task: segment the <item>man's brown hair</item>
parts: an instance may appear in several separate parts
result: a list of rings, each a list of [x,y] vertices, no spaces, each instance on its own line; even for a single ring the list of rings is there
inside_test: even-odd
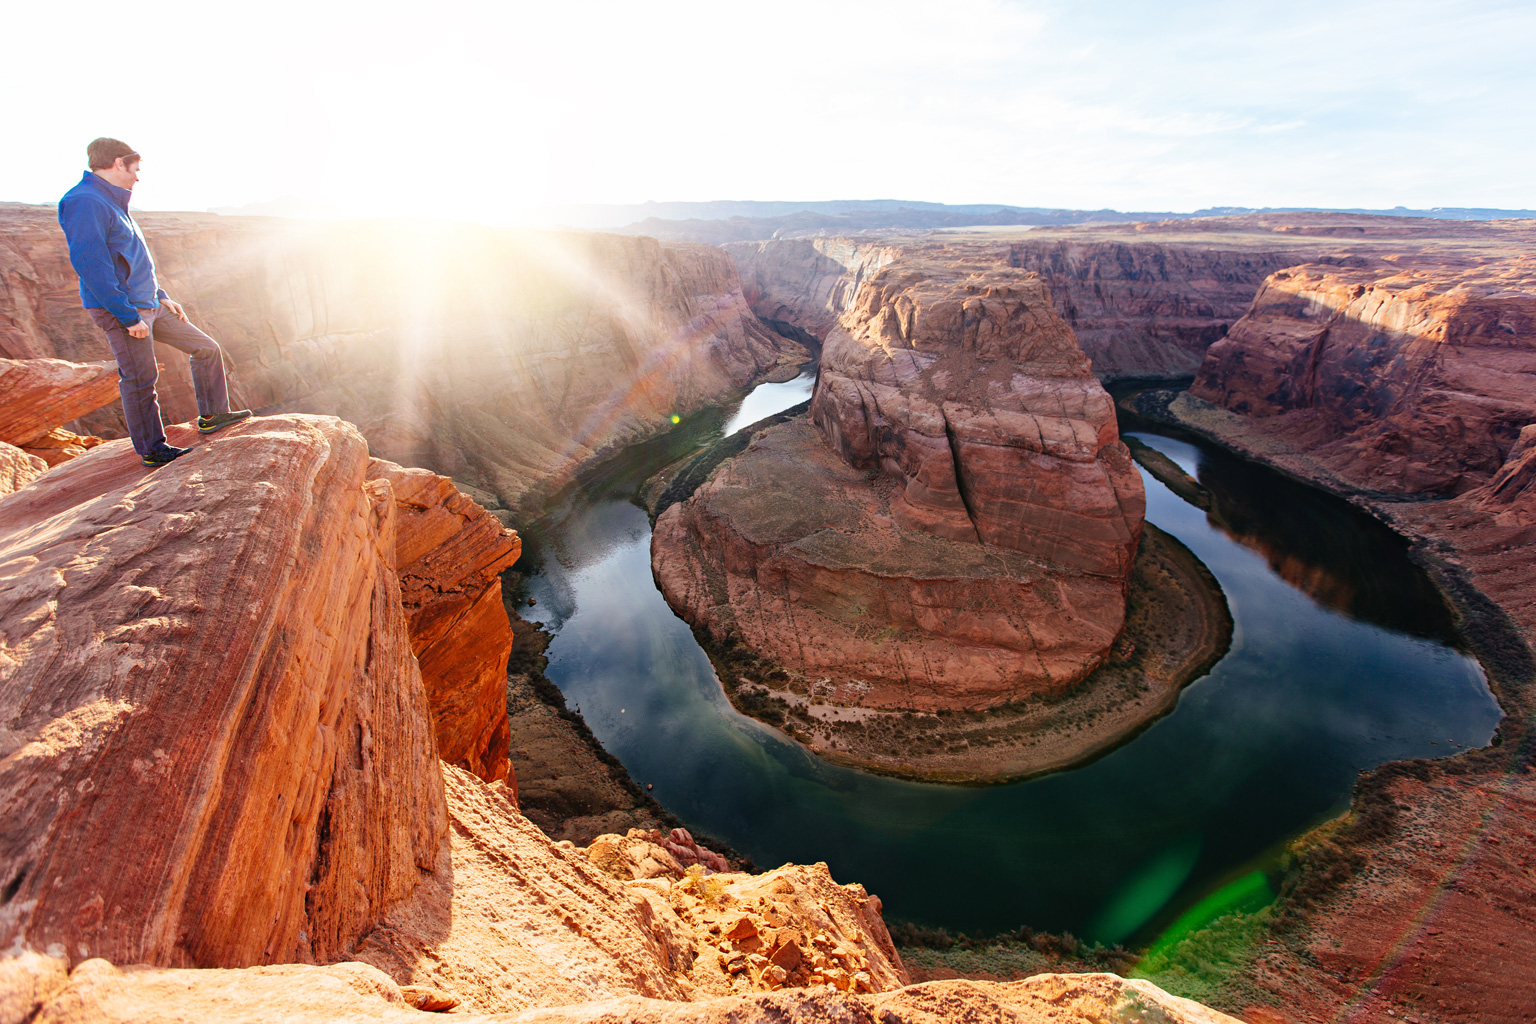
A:
[[[90,142],[87,148],[88,168],[93,171],[112,167],[118,158],[124,158],[126,164],[141,160],[140,155],[124,142],[113,138],[101,137]]]

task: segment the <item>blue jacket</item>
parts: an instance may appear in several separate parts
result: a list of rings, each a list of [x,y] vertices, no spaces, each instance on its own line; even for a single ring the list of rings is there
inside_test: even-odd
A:
[[[132,191],[113,185],[89,170],[58,203],[58,218],[67,240],[71,262],[79,277],[81,301],[86,309],[99,308],[107,310],[127,327],[140,322],[140,310],[156,308],[167,295],[157,284],[154,265],[143,235],[127,210]]]

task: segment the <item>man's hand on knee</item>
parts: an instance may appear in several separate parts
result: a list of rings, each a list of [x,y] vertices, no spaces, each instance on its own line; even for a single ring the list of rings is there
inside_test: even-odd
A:
[[[127,328],[127,333],[132,337],[140,339],[148,337],[150,332],[148,324],[141,319],[139,322]]]
[[[167,298],[161,303],[183,322],[190,322],[188,317],[183,308],[177,301]]]

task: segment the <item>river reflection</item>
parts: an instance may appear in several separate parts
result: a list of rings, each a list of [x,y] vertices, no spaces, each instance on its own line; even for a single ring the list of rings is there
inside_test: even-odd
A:
[[[1347,540],[1374,525],[1346,505],[1300,488],[1295,495],[1220,461],[1220,452],[1185,441],[1141,434],[1218,493],[1221,527],[1145,474],[1149,520],[1190,546],[1221,581],[1236,621],[1231,653],[1185,692],[1176,709],[1126,745],[1080,769],[1009,786],[972,788],[902,782],[827,765],[778,733],[736,713],[725,699],[706,657],[654,587],[649,565],[649,526],[633,497],[645,475],[720,433],[733,409],[712,420],[687,420],[666,439],[634,448],[588,479],[524,537],[535,569],[525,582],[538,619],[554,632],[547,673],[608,749],[675,814],[701,831],[718,835],[763,865],[825,860],[839,881],[860,881],[884,899],[888,917],[975,932],[1029,925],[1110,942],[1138,938],[1236,873],[1263,865],[1279,843],[1343,808],[1359,771],[1385,760],[1442,755],[1486,742],[1500,714],[1475,663],[1446,642],[1444,611],[1426,612],[1423,587],[1399,546]],[[780,409],[804,398],[787,392]]]
[[[1356,619],[1419,636],[1454,643],[1454,626],[1449,610],[1426,576],[1409,561],[1407,541],[1361,510],[1218,448],[1205,448],[1182,456],[1195,464],[1183,466],[1213,494],[1210,522],[1229,536],[1262,555],[1279,576],[1311,597]]]

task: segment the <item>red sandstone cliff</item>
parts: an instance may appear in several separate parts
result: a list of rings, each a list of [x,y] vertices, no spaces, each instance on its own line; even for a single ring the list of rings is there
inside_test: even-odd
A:
[[[92,956],[169,965],[224,966],[340,957],[431,869],[447,823],[419,671],[411,653],[391,557],[395,514],[388,484],[366,485],[367,447],[354,429],[334,419],[278,418],[235,427],[173,465],[147,475],[125,440],[108,444],[47,474],[0,502],[0,631],[5,638],[0,684],[0,871],[6,899],[0,914],[0,948],[58,949],[77,962]]]
[[[795,421],[760,434],[742,455],[723,465],[689,501],[669,508],[656,522],[651,563],[664,594],[684,618],[722,641],[733,637],[785,667],[834,685],[833,702],[873,707],[984,707],[1070,687],[1101,662],[1124,621],[1126,582],[1140,533],[1144,503],[1140,480],[1117,436],[1112,406],[1036,275],[975,263],[936,247],[885,266],[863,285],[853,305],[828,335],[809,424]]]
[[[1487,482],[1503,465],[1522,427],[1536,418],[1536,390],[1529,385],[1536,359],[1536,259],[1516,260],[1501,266],[1446,258],[1402,267],[1386,264],[1350,269],[1304,266],[1278,272],[1265,281],[1246,316],[1209,353],[1189,394],[1239,414],[1267,420],[1268,430],[1305,448],[1343,480],[1363,489],[1411,494],[1455,494]]]
[[[1206,351],[1243,315],[1265,275],[1297,261],[1293,250],[1219,241],[1214,244],[1179,243],[1151,240],[1097,240],[1067,236],[1056,238],[1025,238],[1008,246],[1009,265],[1039,273],[1048,286],[1059,313],[1072,328],[1097,375],[1104,379],[1128,377],[1187,377],[1197,370]]]
[[[1337,242],[1300,247],[1294,239],[1227,239],[1138,237],[1130,226],[1026,233],[1018,240],[949,242],[970,247],[978,259],[1039,273],[1059,313],[1073,331],[1100,378],[1189,376],[1197,369],[1207,347],[1241,317],[1266,274],[1337,246]],[[833,238],[734,243],[725,245],[740,269],[744,295],[758,316],[792,324],[824,339],[853,300],[864,281],[903,252],[928,244],[917,238],[868,241]]]
[[[1341,214],[1283,213],[1188,220],[945,234],[945,246],[967,249],[972,258],[1040,273],[1057,308],[1102,379],[1190,376],[1198,370],[1205,351],[1244,315],[1267,274],[1309,261],[1349,267],[1369,260],[1396,259],[1452,247],[1464,253],[1499,250],[1521,240],[1519,221],[1492,225]],[[900,254],[932,243],[934,236],[893,234],[881,239],[803,239],[727,244],[740,269],[744,293],[758,316],[787,321],[822,339],[851,302],[863,280]]]
[[[826,239],[731,243],[722,247],[734,257],[741,278],[743,295],[757,316],[792,324],[823,341],[852,302],[865,280],[901,254],[900,246],[882,242],[861,243],[846,239]]]
[[[716,402],[776,365],[805,358],[799,347],[763,327],[747,307],[731,258],[713,247],[617,236],[521,232],[464,225],[392,222],[329,224],[185,214],[144,214],[141,219],[165,287],[227,349],[237,402],[261,409],[337,413],[358,424],[376,455],[451,475],[483,503],[528,510],[592,458],[670,426],[670,416]],[[4,205],[0,218],[0,357],[52,356],[84,361],[107,358],[106,343],[79,307],[74,275],[51,208]],[[195,415],[185,358],[164,349],[163,405],[169,422]],[[112,433],[114,413],[87,421],[94,430]]]
[[[419,469],[405,469],[385,460],[371,459],[367,478],[387,482],[395,504],[395,533],[392,565],[398,575],[412,651],[418,661],[434,726],[438,756],[491,782],[510,778],[510,735],[505,695],[507,663],[514,637],[502,597],[500,572],[514,563],[521,553],[520,537],[455,488],[450,479]],[[515,799],[516,778],[508,779]]]

